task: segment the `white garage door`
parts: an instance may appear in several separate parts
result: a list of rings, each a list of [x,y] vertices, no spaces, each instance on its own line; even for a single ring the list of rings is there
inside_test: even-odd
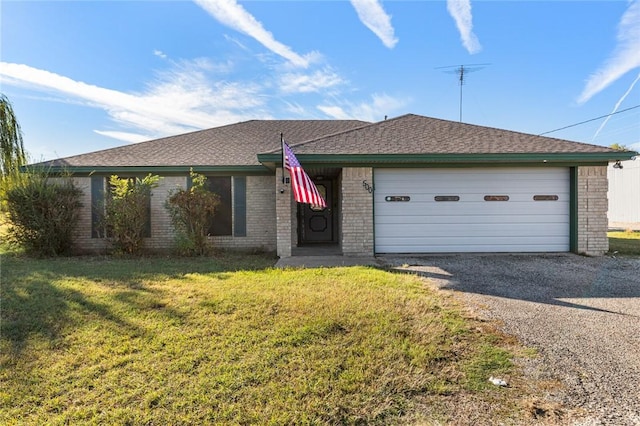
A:
[[[561,252],[569,250],[569,226],[570,211],[569,168],[543,168],[431,169],[376,169],[374,178],[375,188],[375,249],[377,253],[496,252]]]

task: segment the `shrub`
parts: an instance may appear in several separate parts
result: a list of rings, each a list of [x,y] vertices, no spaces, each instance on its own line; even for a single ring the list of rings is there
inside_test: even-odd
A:
[[[110,195],[105,198],[104,223],[106,230],[106,235],[116,252],[122,254],[140,254],[144,247],[144,238],[150,223],[150,198],[152,194],[152,189],[158,186],[159,176],[150,174],[142,179],[138,178],[121,178],[116,175],[111,176],[109,180]]]
[[[53,256],[70,253],[72,249],[73,238],[72,233],[77,224],[79,215],[81,191],[69,177],[50,179],[46,174],[33,172],[26,175],[9,187],[5,187],[4,198],[6,211],[9,224],[7,238],[10,243],[23,247],[26,253],[41,256]]]
[[[219,202],[218,195],[208,190],[205,185],[206,177],[191,171],[192,186],[188,189],[180,189],[172,193],[166,203],[166,207],[170,214],[175,229],[178,249],[182,254],[191,255],[205,255],[211,252],[212,247],[208,237],[208,230],[211,219],[214,215]]]

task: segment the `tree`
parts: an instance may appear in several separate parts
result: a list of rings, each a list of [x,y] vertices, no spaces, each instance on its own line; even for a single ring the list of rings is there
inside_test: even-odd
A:
[[[180,189],[172,192],[165,205],[171,216],[176,232],[178,249],[182,254],[193,255],[207,255],[211,250],[211,244],[209,239],[208,230],[210,220],[214,215],[219,204],[219,196],[208,190],[205,184],[207,178],[203,175],[191,171],[192,186],[188,189]]]
[[[9,242],[24,248],[27,253],[40,256],[52,256],[71,253],[73,246],[73,233],[80,218],[81,198],[82,192],[72,179],[65,177],[50,179],[45,173],[39,172],[25,173],[20,180],[14,181],[7,189],[4,195],[6,199],[6,211],[8,219],[8,228],[7,237]]]
[[[150,222],[150,199],[153,189],[157,187],[161,177],[149,174],[142,179],[138,178],[121,178],[114,174],[109,178],[110,193],[106,200],[104,223],[106,227],[106,234],[118,254],[129,254],[134,255],[141,254],[144,248],[144,239],[147,227]]]
[[[26,163],[27,159],[24,149],[21,129],[9,100],[4,94],[0,94],[0,177],[3,178],[15,172]]]
[[[629,149],[625,145],[621,145],[617,143],[613,143],[613,144],[609,146],[612,149],[620,151],[628,151]]]

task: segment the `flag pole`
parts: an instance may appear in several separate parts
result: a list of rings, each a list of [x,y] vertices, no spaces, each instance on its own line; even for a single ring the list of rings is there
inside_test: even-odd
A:
[[[281,135],[281,140],[282,160],[282,182],[284,185],[285,181],[285,154],[283,133],[281,131],[280,137]]]

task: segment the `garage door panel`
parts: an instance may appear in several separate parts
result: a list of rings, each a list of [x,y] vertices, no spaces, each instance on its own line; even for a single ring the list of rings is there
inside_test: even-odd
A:
[[[459,227],[460,221],[464,220],[468,223],[499,223],[501,224],[505,222],[505,218],[498,215],[492,215],[480,216],[476,214],[470,213],[466,215],[434,215],[428,216],[418,215],[412,216],[408,215],[402,218],[395,216],[385,216],[377,217],[376,222],[381,225],[400,223],[404,224],[408,223],[420,225],[427,224],[432,224],[436,225],[443,224],[453,224]],[[546,214],[542,215],[520,215],[516,218],[510,218],[515,222],[523,224],[538,223],[567,223],[568,219],[567,214]]]
[[[389,252],[378,252],[381,253],[490,253],[516,253],[563,252],[567,252],[566,245],[562,243],[555,245],[546,241],[541,245],[529,244],[501,244],[497,249],[495,244],[479,244],[475,245],[463,244],[440,244],[428,245],[426,244],[406,246],[400,245],[394,245],[396,250]]]
[[[569,168],[551,168],[527,169],[511,168],[471,169],[376,169],[374,182],[375,236],[376,252],[468,252],[569,251]],[[509,197],[508,201],[485,201],[485,195],[505,195]],[[547,195],[558,196],[556,201],[534,201],[534,195]],[[457,196],[459,201],[435,201],[435,196]],[[386,201],[387,196],[408,196],[410,201]]]
[[[384,242],[387,246],[392,246],[397,249],[392,253],[418,253],[422,252],[433,253],[460,252],[558,252],[566,251],[566,243],[563,237],[547,238],[539,237],[523,242],[521,238],[513,237],[503,237],[491,239],[477,238],[471,238],[463,242],[445,237],[434,237],[436,238],[422,239],[417,238],[409,239],[389,239]]]
[[[536,183],[513,180],[509,180],[505,177],[503,182],[499,182],[483,180],[475,180],[472,182],[466,182],[452,181],[446,182],[446,187],[448,191],[462,194],[485,193],[501,189],[513,191],[519,191],[525,188],[522,183],[530,184],[531,189],[535,188],[538,190],[557,190],[557,184],[553,181],[534,181]],[[434,193],[434,187],[439,184],[444,182],[446,179],[439,180],[425,181],[419,183],[405,182],[399,181],[382,185],[376,184],[376,189],[384,191],[400,191],[405,190],[412,193],[421,193],[425,194]],[[402,190],[398,187],[402,184]]]
[[[568,214],[569,210],[568,202],[543,202],[547,204],[545,205],[541,202],[522,203],[510,202],[489,202],[484,201],[480,202],[452,205],[455,203],[415,203],[403,205],[397,203],[393,206],[375,206],[376,215],[380,217],[389,216],[426,216],[449,215],[471,216],[502,215],[507,216],[511,215],[532,214]]]
[[[507,224],[495,223],[489,223],[469,224],[464,227],[462,227],[457,224],[431,224],[423,226],[424,233],[430,237],[461,237],[466,238],[472,235],[476,238],[484,238],[488,239],[498,236],[521,237],[533,237],[538,235],[551,236],[566,236],[566,223],[560,223],[511,223]],[[380,238],[391,237],[399,235],[409,235],[416,229],[414,224],[397,223],[384,227],[375,235]],[[422,235],[417,238],[424,238]]]

